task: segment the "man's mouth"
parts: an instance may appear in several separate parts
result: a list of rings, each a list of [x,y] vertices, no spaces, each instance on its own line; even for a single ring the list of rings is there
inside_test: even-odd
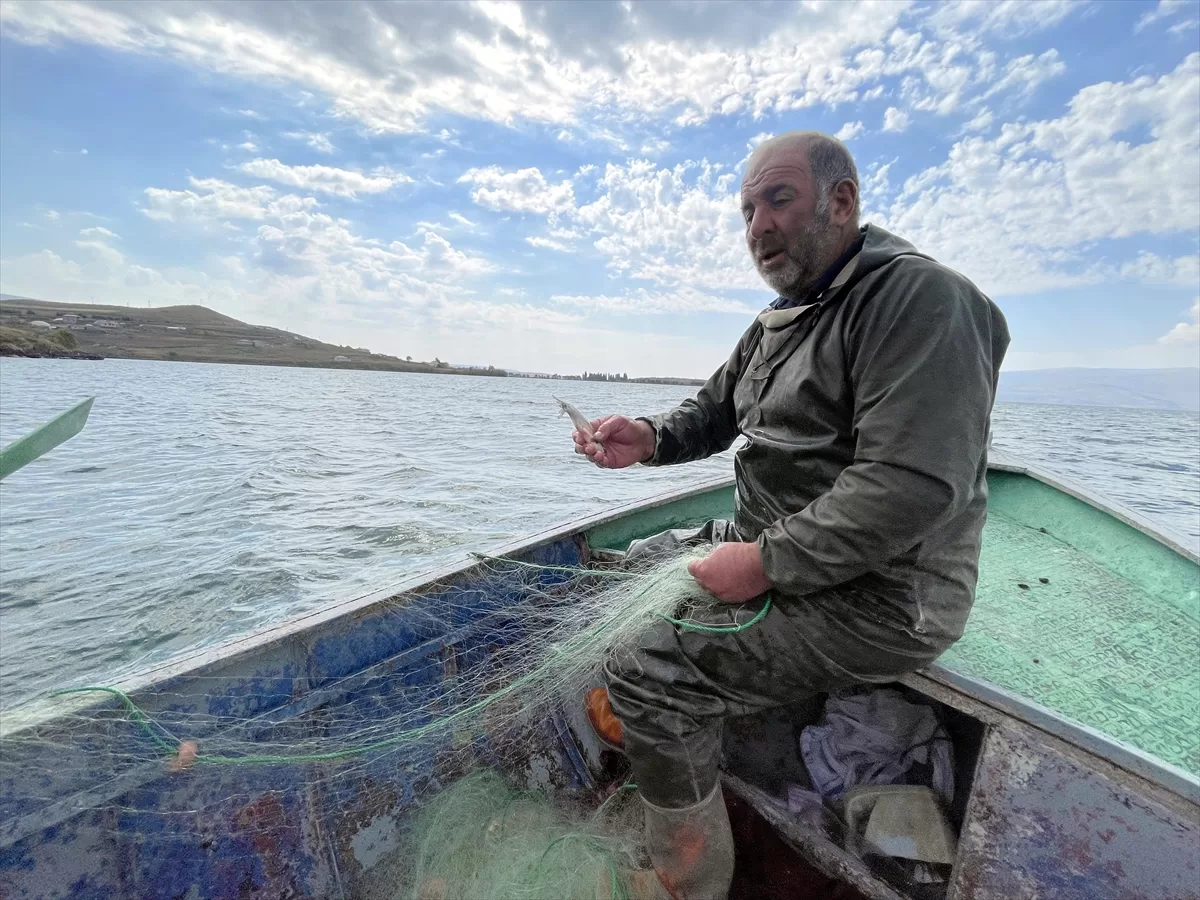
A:
[[[772,267],[782,263],[786,257],[783,249],[779,249],[763,253],[759,258],[759,266]]]

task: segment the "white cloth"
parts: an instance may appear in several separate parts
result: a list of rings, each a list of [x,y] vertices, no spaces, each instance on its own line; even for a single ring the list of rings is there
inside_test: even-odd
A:
[[[815,789],[825,798],[837,798],[854,786],[923,783],[937,792],[947,804],[952,803],[954,790],[953,747],[949,737],[930,706],[908,701],[900,692],[892,689],[876,688],[829,696],[822,723],[804,728],[800,739],[802,756]],[[909,776],[912,767],[918,764],[929,766],[931,777],[914,782]]]

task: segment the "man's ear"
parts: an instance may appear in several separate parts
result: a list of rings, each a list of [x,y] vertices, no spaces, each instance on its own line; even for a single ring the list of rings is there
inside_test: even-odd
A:
[[[858,200],[858,189],[854,182],[848,179],[843,179],[833,188],[830,205],[830,223],[838,227],[844,225],[853,218],[857,210]]]

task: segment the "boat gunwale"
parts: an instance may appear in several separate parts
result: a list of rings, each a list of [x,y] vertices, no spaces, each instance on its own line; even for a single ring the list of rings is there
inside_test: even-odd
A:
[[[1035,465],[1027,464],[1004,452],[993,450],[989,452],[988,469],[1026,476],[1082,502],[1114,518],[1166,547],[1196,565],[1200,566],[1200,553],[1190,548],[1185,542],[1188,538],[1172,528],[1153,521],[1144,515],[1115,500],[1105,497],[1078,482]]]
[[[1124,773],[1154,786],[1195,806],[1200,807],[1200,778],[1131,744],[1064,716],[1036,701],[986,681],[956,672],[940,663],[935,663],[896,679],[899,683],[994,726],[1007,722],[1015,722],[1033,731],[1043,733],[1064,743],[1080,753],[1103,760]],[[967,703],[957,702],[947,697],[947,693],[966,698]]]

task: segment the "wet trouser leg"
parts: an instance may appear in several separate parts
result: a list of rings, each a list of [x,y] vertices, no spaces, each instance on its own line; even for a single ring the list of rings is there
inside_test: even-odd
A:
[[[799,598],[776,597],[763,620],[743,631],[719,633],[690,630],[664,621],[652,627],[637,644],[617,651],[604,666],[607,698],[622,727],[621,741],[646,808],[646,843],[658,877],[676,900],[725,898],[733,876],[733,844],[718,778],[723,719],[795,702],[857,682],[890,681],[935,659],[942,650],[912,636],[898,621],[889,622],[863,612],[871,605],[849,594],[831,591]],[[694,542],[738,539],[727,523],[710,523],[698,532],[668,532],[630,547],[630,557],[673,552]],[[748,620],[761,609],[761,600],[744,608],[730,607],[712,611],[698,620],[702,624],[730,626]]]
[[[705,801],[717,784],[723,719],[800,701],[810,696],[860,682],[888,681],[931,662],[943,650],[915,638],[900,627],[860,614],[861,604],[832,592],[797,598],[776,597],[765,619],[745,631],[719,634],[687,630],[665,622],[653,626],[636,645],[617,652],[605,666],[605,679],[612,710],[623,725],[623,744],[641,793],[651,804],[677,810]],[[703,621],[716,625],[748,620],[760,607],[760,600],[744,608],[712,611]]]

